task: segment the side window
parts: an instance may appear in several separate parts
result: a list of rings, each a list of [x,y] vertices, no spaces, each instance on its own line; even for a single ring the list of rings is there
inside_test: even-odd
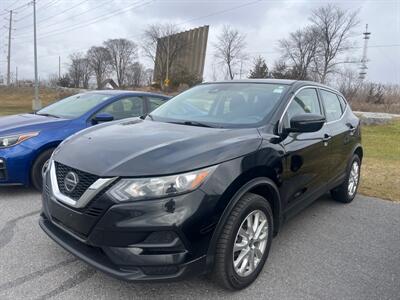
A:
[[[288,108],[286,114],[284,118],[284,127],[286,128],[290,127],[290,121],[293,116],[301,114],[305,114],[309,113],[322,115],[322,114],[318,98],[317,92],[314,88],[310,88],[299,91],[293,99]]]
[[[161,105],[165,103],[168,99],[157,97],[147,97],[149,102],[149,112],[153,111]]]
[[[339,99],[341,105],[342,111],[343,113],[345,110],[346,106],[346,102],[342,96],[337,96]]]
[[[340,102],[338,98],[334,93],[323,90],[320,90],[326,113],[326,118],[328,122],[334,121],[339,119],[342,115],[342,107]]]
[[[107,113],[111,114],[114,118],[114,120],[118,120],[126,118],[135,117],[139,116],[144,114],[144,100],[140,97],[131,97],[127,98],[124,98],[112,103],[101,110],[99,113]]]

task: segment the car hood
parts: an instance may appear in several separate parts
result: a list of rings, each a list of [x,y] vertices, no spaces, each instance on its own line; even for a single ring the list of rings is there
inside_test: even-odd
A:
[[[261,138],[256,128],[240,129],[224,129],[199,127],[136,119],[134,120],[111,124],[106,126],[94,127],[77,134],[63,143],[54,156],[55,160],[68,166],[93,174],[104,177],[117,176],[130,177],[164,175],[184,172],[216,164],[239,157],[256,150],[261,145]]]
[[[64,124],[69,120],[43,116],[32,114],[19,114],[21,115],[16,115],[0,117],[0,135],[8,134],[21,133],[27,131],[46,129],[50,126],[54,127],[55,126],[60,126]]]

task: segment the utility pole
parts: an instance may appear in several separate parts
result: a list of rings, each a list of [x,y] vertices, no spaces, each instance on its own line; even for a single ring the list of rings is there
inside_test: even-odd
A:
[[[39,86],[38,77],[37,56],[37,46],[36,25],[36,0],[33,0],[33,12],[34,32],[34,64],[35,74],[34,95],[34,99],[32,105],[33,111],[38,111],[41,107],[41,102],[39,98]]]
[[[368,24],[366,24],[366,28],[364,33],[362,34],[364,35],[363,40],[364,38],[363,56],[361,60],[361,63],[359,75],[359,79],[363,80],[366,76],[368,67],[367,66],[368,59],[367,56],[368,45],[368,41],[370,38],[371,32],[368,32]]]
[[[58,73],[58,77],[60,81],[61,78],[61,58],[59,55]]]
[[[8,44],[8,48],[7,65],[7,85],[9,86],[11,82],[10,71],[11,65],[10,67],[11,61],[11,42],[12,24],[12,18],[13,12],[14,11],[10,10],[9,23],[9,31]]]

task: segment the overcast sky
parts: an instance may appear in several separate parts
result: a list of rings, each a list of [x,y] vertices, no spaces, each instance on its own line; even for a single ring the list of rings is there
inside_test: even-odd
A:
[[[51,0],[37,0],[38,48],[39,76],[45,80],[49,74],[58,72],[58,56],[61,55],[62,73],[67,71],[68,54],[79,51],[86,51],[91,45],[101,45],[104,40],[111,38],[128,38],[140,44],[141,34],[149,23],[176,23],[184,30],[204,25],[210,25],[210,29],[206,60],[205,79],[211,80],[214,61],[213,43],[224,24],[229,24],[246,34],[247,52],[250,57],[261,55],[265,57],[268,65],[272,65],[279,55],[277,48],[277,41],[310,22],[308,18],[312,9],[327,4],[329,1],[312,0],[304,1],[296,0],[291,1],[213,0]],[[369,45],[368,55],[369,61],[368,80],[385,83],[400,83],[400,0],[350,1],[330,1],[345,10],[359,10],[360,27],[355,30],[354,41],[359,48],[352,50],[346,59],[353,60],[361,60],[363,42],[362,33],[367,22],[372,33]],[[24,5],[31,0],[0,0],[0,75],[6,74],[6,63],[8,32],[3,26],[9,25],[5,9],[16,9],[12,44],[11,67],[12,73],[18,66],[18,78],[33,79],[33,45],[32,6]],[[140,60],[148,66],[152,67],[149,61],[141,55]]]

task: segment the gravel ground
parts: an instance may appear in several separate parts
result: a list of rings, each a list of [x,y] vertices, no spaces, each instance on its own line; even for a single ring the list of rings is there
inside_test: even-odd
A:
[[[400,299],[400,205],[386,201],[367,197],[359,196],[351,204],[345,205],[333,202],[329,197],[322,198],[287,223],[273,242],[270,256],[258,280],[246,290],[235,293],[224,291],[202,277],[173,283],[125,283],[109,277],[79,261],[53,242],[42,232],[37,223],[40,206],[40,195],[32,190],[14,187],[12,188],[0,188],[0,299],[137,299],[141,298],[162,299],[198,299],[202,298],[259,299]]]

